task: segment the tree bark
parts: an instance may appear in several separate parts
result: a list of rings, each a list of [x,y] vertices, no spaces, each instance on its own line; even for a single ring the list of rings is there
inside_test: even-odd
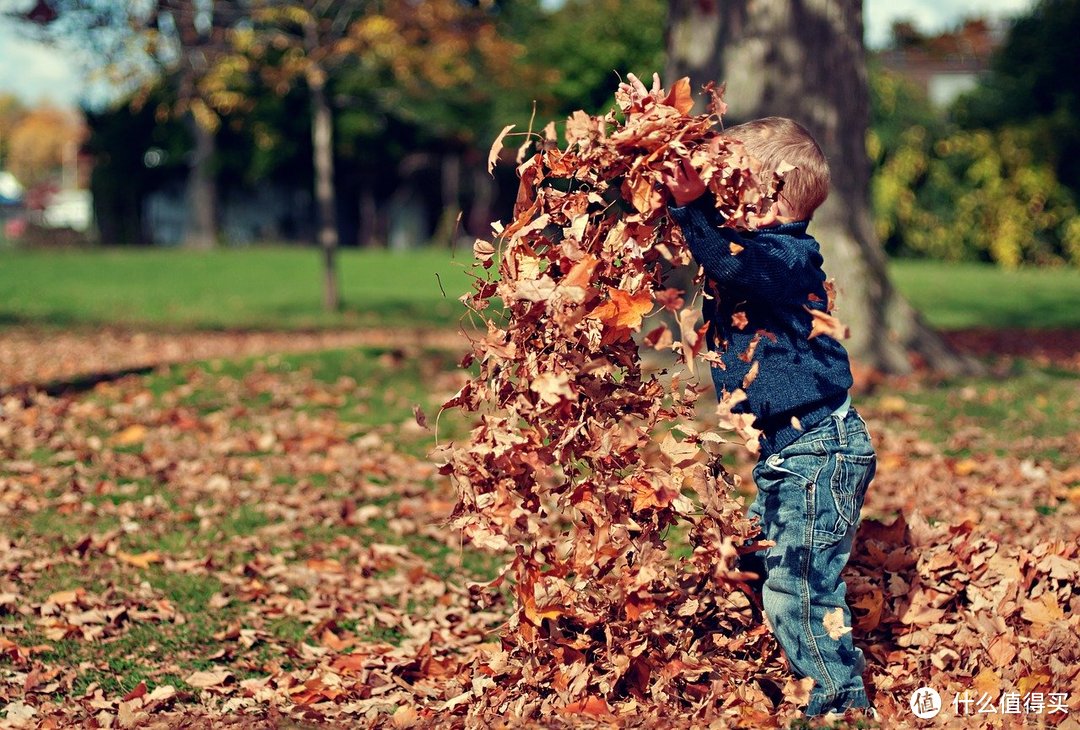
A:
[[[976,369],[975,362],[954,353],[894,288],[887,275],[886,258],[873,232],[869,193],[871,165],[864,145],[870,117],[861,0],[670,0],[667,79],[689,76],[695,89],[711,80],[726,84],[727,126],[763,116],[789,116],[807,127],[820,144],[832,168],[832,189],[826,203],[816,212],[810,231],[821,244],[828,274],[835,279],[838,292],[837,314],[853,334],[846,344],[853,358],[862,365],[893,374],[911,371],[913,355],[935,370],[954,373]]]
[[[372,248],[380,244],[377,238],[378,220],[378,206],[376,200],[372,181],[365,175],[361,183],[359,199],[359,222],[358,245],[362,248]]]
[[[460,235],[461,197],[461,186],[462,162],[461,155],[458,151],[444,152],[441,158],[441,198],[442,208],[433,237],[433,243],[453,248],[456,238]]]
[[[188,220],[184,237],[184,246],[196,249],[210,249],[216,245],[218,236],[217,185],[213,167],[216,148],[216,133],[199,122],[192,113],[188,112],[186,118],[193,137],[194,147],[188,174],[186,190],[188,211]]]
[[[323,68],[312,62],[306,75],[312,103],[312,133],[315,180],[315,196],[318,218],[317,239],[323,255],[323,306],[328,311],[340,310],[340,299],[337,270],[337,258],[338,238],[333,163],[333,126],[332,113],[325,90],[326,75]]]
[[[495,192],[495,185],[491,176],[483,166],[475,163],[472,167],[472,180],[473,196],[468,229],[471,234],[481,237],[490,235],[490,225],[493,218],[492,208]]]

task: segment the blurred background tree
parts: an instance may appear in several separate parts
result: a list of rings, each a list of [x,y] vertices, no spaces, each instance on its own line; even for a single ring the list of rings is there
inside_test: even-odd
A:
[[[766,62],[717,64],[719,46],[736,53],[729,32],[705,22],[669,23],[668,4],[647,0],[440,0],[355,3],[342,0],[157,0],[132,5],[91,0],[33,0],[17,16],[39,36],[78,50],[92,72],[121,92],[107,105],[96,103],[86,110],[95,215],[102,242],[207,245],[267,240],[321,243],[327,307],[338,306],[334,253],[339,246],[453,245],[464,236],[488,236],[490,220],[507,215],[517,186],[512,164],[499,165],[493,179],[486,171],[487,148],[501,126],[513,123],[519,132],[563,119],[574,109],[599,112],[612,104],[612,90],[628,71],[648,78],[672,52],[672,74],[694,67],[695,81],[728,78],[733,121],[748,112],[749,89],[769,87],[778,99],[796,97],[763,80],[786,63],[801,74],[808,69],[774,54]],[[890,255],[1013,265],[1080,264],[1080,225],[1077,221],[1077,80],[1065,72],[1075,55],[1069,42],[1079,24],[1076,0],[1045,0],[1001,32],[976,18],[938,35],[925,35],[912,23],[897,23],[890,47],[870,54],[868,151],[872,212],[867,228]],[[951,61],[973,54],[993,59],[969,93],[946,102],[891,59],[898,54]],[[31,130],[14,136],[16,125],[31,114],[30,130],[44,128],[52,113],[0,98],[0,159],[27,177],[58,178],[56,165],[19,162],[38,155]],[[858,94],[845,92],[835,99],[836,115],[851,118],[866,114]],[[847,140],[837,164],[862,149],[863,134],[834,134]],[[673,17],[698,3],[673,0]],[[879,299],[887,300],[885,285],[877,284]],[[815,110],[793,111],[813,120]]]
[[[74,159],[85,135],[85,128],[81,119],[70,111],[49,105],[43,105],[21,111],[17,105],[9,105],[6,115],[0,106],[0,134],[5,139],[3,159],[8,169],[27,187],[37,186],[53,178],[62,177],[65,164]]]
[[[1080,264],[1080,223],[1077,212],[1080,93],[1076,76],[1061,71],[1074,65],[1075,51],[1071,40],[1080,30],[1080,4],[1072,0],[1043,0],[1027,15],[1018,19],[1009,29],[977,86],[943,109],[934,108],[924,93],[900,74],[879,67],[871,76],[873,111],[868,147],[876,165],[873,187],[876,230],[890,254],[956,261],[990,261],[1004,266]],[[938,39],[922,37],[908,25],[894,28],[894,48],[930,45]]]
[[[26,29],[46,41],[78,48],[91,67],[88,72],[110,81],[117,88],[132,90],[127,102],[137,110],[150,99],[163,81],[173,92],[160,97],[156,113],[161,122],[170,117],[183,119],[192,143],[186,155],[187,166],[185,243],[198,249],[217,245],[219,220],[216,166],[216,134],[220,121],[211,104],[214,89],[207,89],[207,76],[227,47],[227,38],[231,28],[247,21],[245,3],[238,0],[213,0],[203,3],[186,0],[155,0],[145,3],[114,3],[107,0],[41,0],[20,16]]]

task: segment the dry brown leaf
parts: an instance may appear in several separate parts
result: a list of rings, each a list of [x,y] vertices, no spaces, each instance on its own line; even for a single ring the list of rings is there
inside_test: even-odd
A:
[[[845,625],[844,612],[840,606],[830,611],[826,612],[824,616],[823,623],[828,636],[835,640],[839,640],[843,635],[852,631],[851,627]]]
[[[487,160],[487,165],[489,174],[493,174],[494,169],[502,150],[505,138],[509,132],[516,126],[512,124],[504,127],[499,133],[491,146]]]
[[[121,551],[116,552],[117,559],[126,564],[142,569],[149,568],[151,564],[162,562],[162,556],[156,551],[149,551],[137,554],[132,554]]]
[[[233,677],[232,672],[224,668],[194,672],[185,678],[185,683],[197,689],[203,689],[220,687],[228,683]]]

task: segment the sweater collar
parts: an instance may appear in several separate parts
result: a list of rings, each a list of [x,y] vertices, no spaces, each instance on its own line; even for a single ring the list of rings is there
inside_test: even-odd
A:
[[[769,234],[798,235],[805,234],[809,224],[809,220],[799,220],[794,222],[785,223],[775,226],[756,230],[754,233],[759,234]]]

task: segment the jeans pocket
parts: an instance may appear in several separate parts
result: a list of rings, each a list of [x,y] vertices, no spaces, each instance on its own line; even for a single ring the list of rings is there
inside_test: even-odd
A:
[[[876,457],[872,454],[854,454],[840,453],[835,455],[835,463],[827,489],[818,489],[818,508],[816,516],[815,535],[819,543],[827,545],[839,542],[858,521],[866,489],[876,470]]]

